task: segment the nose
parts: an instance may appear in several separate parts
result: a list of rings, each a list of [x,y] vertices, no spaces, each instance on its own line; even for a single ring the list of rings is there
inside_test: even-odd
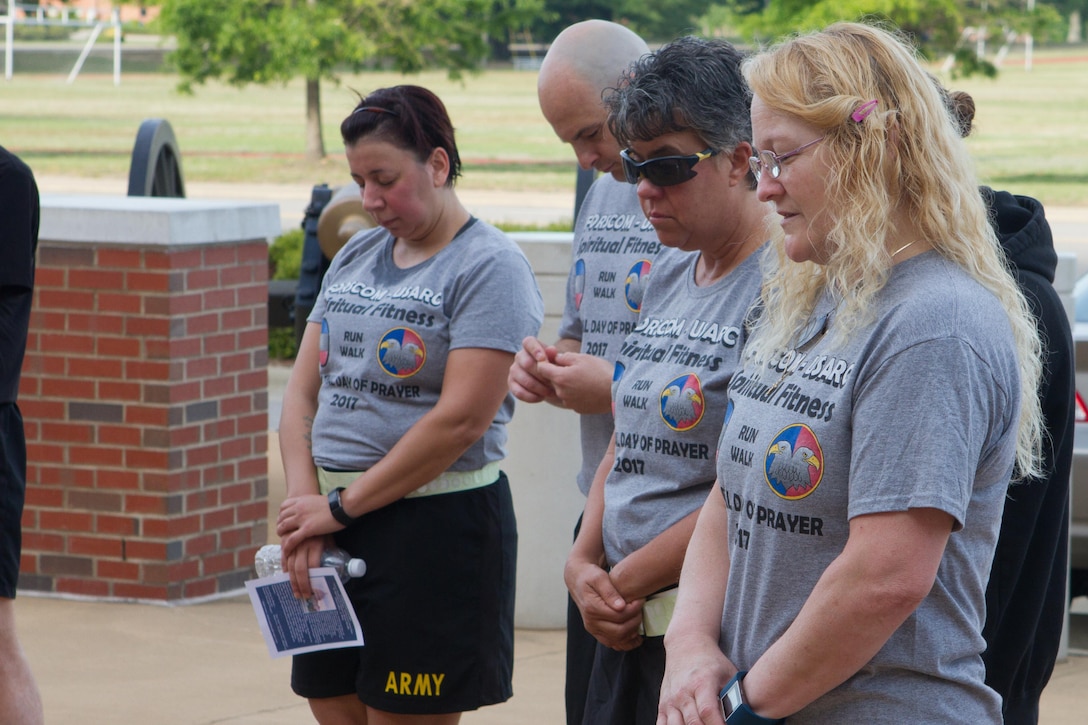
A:
[[[361,194],[364,210],[369,213],[378,210],[385,204],[379,190],[372,185],[366,185],[361,190]]]
[[[662,194],[662,187],[658,186],[654,184],[644,177],[640,177],[637,183],[636,188],[637,195],[640,199],[649,200],[647,199],[659,198]]]
[[[757,198],[762,202],[770,201],[781,193],[782,189],[780,181],[776,179],[767,171],[759,175],[756,188],[757,194]]]
[[[600,157],[600,154],[592,146],[585,144],[575,144],[574,149],[579,166],[584,170],[592,169]]]

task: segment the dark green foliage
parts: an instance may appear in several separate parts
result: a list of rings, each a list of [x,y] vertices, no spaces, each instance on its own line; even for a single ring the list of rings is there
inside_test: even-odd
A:
[[[286,232],[274,240],[269,249],[270,278],[280,280],[299,279],[304,235],[303,229],[299,228]]]

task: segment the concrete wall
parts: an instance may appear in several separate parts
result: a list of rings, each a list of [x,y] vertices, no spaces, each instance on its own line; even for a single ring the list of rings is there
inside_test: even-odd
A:
[[[516,615],[516,626],[530,628],[556,628],[565,626],[567,592],[563,580],[563,568],[571,544],[574,527],[584,505],[584,498],[577,486],[576,477],[581,461],[578,415],[547,404],[518,404],[509,428],[510,438],[507,459],[503,466],[510,479],[519,527],[519,546]],[[566,281],[571,262],[571,233],[512,233],[533,266],[545,303],[545,318],[539,338],[549,343],[555,341],[564,303]]]

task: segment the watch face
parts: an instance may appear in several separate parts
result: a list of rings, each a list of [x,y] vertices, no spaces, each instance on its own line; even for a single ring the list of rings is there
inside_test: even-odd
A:
[[[723,719],[728,719],[736,709],[740,707],[742,703],[740,685],[740,681],[735,681],[720,693],[720,701],[722,709]]]

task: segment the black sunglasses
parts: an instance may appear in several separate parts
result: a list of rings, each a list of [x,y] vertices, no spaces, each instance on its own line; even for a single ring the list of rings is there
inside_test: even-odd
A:
[[[663,187],[681,184],[693,178],[697,175],[693,168],[697,163],[718,153],[718,151],[708,148],[702,152],[685,156],[669,156],[654,158],[641,162],[637,162],[630,158],[629,149],[621,150],[620,154],[627,183],[637,184],[640,176],[645,178],[656,186]]]

